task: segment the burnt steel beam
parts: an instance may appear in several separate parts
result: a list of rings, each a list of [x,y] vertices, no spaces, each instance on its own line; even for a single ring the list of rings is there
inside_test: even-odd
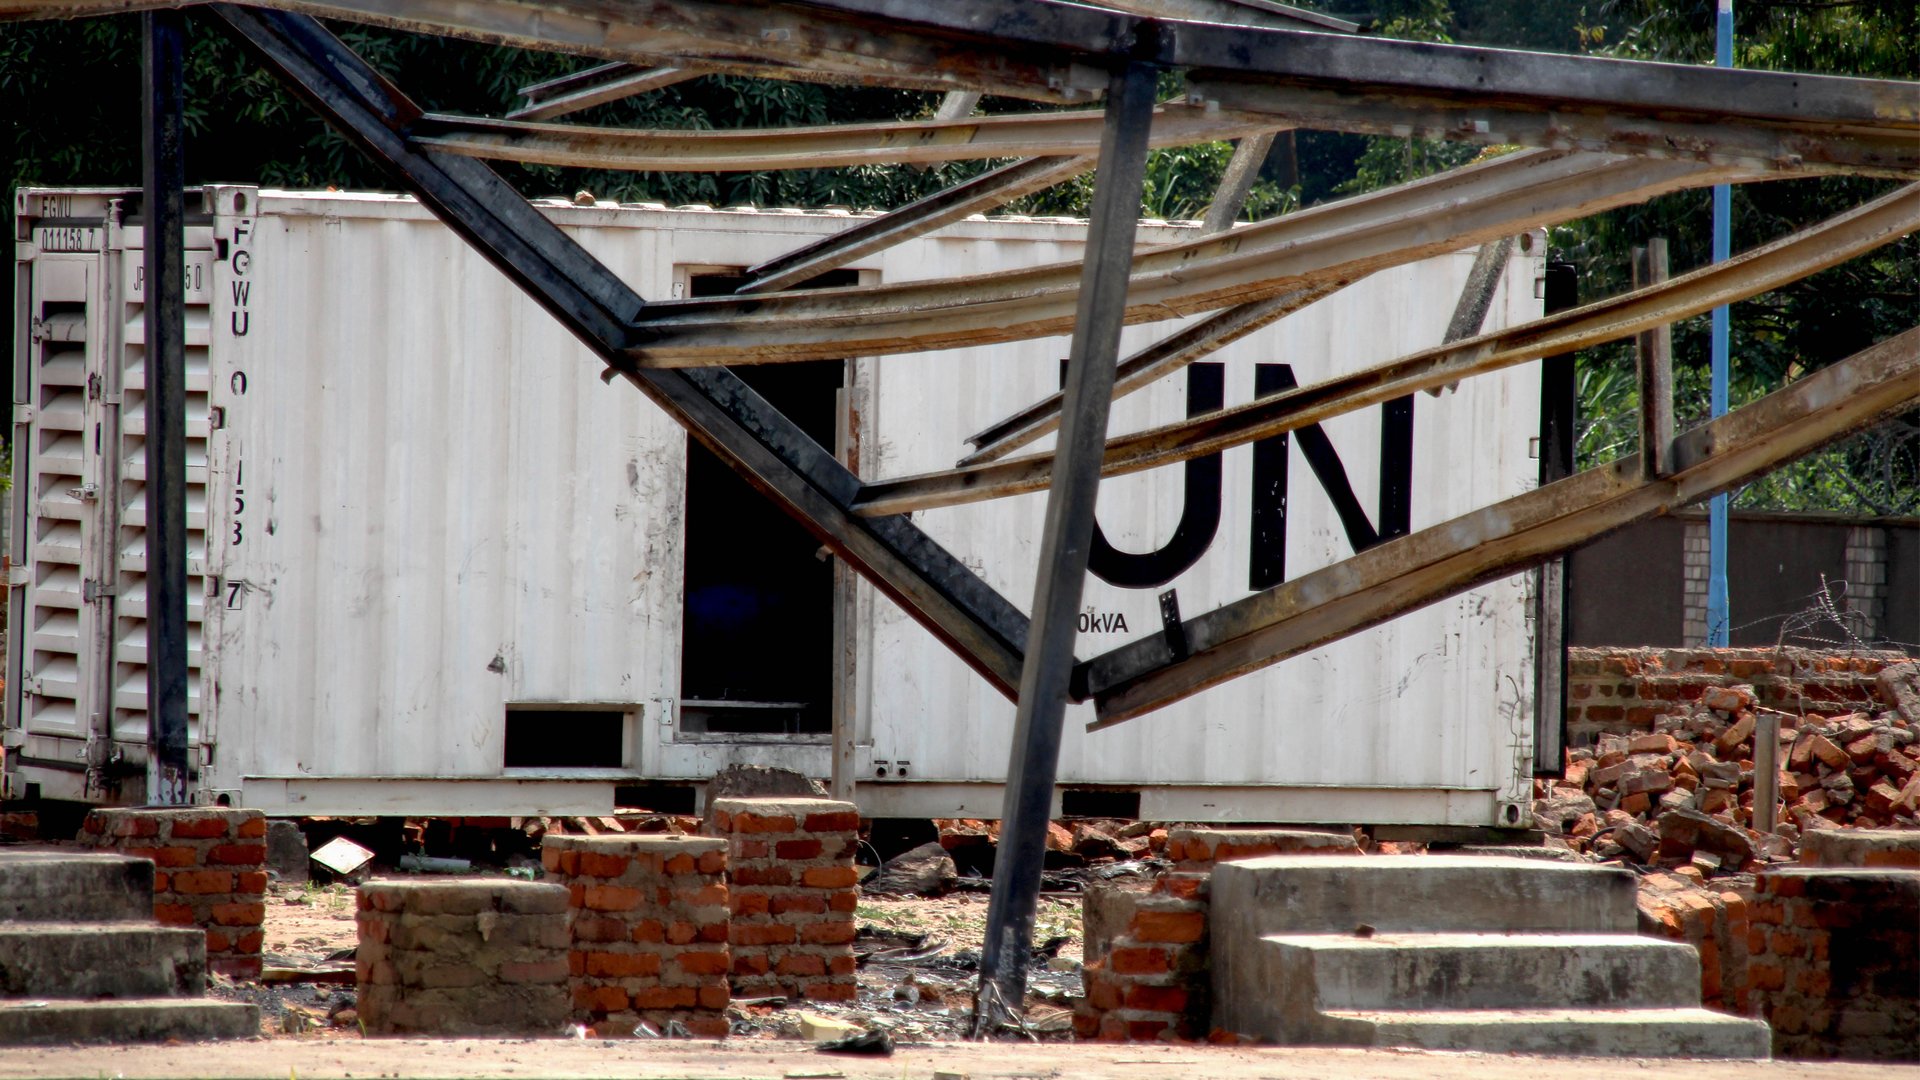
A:
[[[1245,202],[1273,145],[1275,136],[1272,131],[1240,138],[1205,213],[1202,224],[1203,231],[1209,235],[1229,230],[1245,206]]]
[[[1636,336],[1636,362],[1640,403],[1639,418],[1641,464],[1648,478],[1663,477],[1671,471],[1667,456],[1676,428],[1673,398],[1671,325],[1663,325],[1642,332]],[[1665,238],[1655,237],[1645,246],[1633,250],[1633,283],[1636,289],[1654,285],[1669,279],[1668,244]]]
[[[1130,394],[1345,287],[1342,281],[1302,290],[1227,308],[1136,352],[1118,365],[1113,392],[1116,398]],[[1058,429],[1063,396],[1057,391],[966,439],[977,448],[958,462],[959,469],[996,461]]]
[[[1713,127],[1700,120],[1675,120],[1668,116],[1586,111],[1569,102],[1548,110],[1493,99],[1466,101],[1432,97],[1415,92],[1360,94],[1244,80],[1194,79],[1188,85],[1190,103],[1276,116],[1308,128],[1363,134],[1392,134],[1494,145],[1507,144],[1631,154],[1799,173],[1861,174],[1920,179],[1920,133],[1905,125],[1888,124],[1839,136],[1816,125],[1789,124],[1760,119],[1729,120]]]
[[[1052,479],[1044,519],[1029,635],[1021,677],[1003,805],[1003,823],[980,963],[973,1035],[981,1037],[1024,1009],[1026,977],[1074,658],[1077,620],[1094,534],[1100,451],[1106,436],[1112,380],[1122,331],[1153,110],[1156,71],[1145,64],[1131,64],[1112,75],[1088,230],[1084,271],[1066,376],[1065,416],[1059,440],[1063,466]]]
[[[146,529],[148,758],[146,802],[156,805],[183,805],[190,801],[187,493],[186,340],[184,256],[185,205],[184,194],[183,61],[186,16],[177,10],[143,13],[143,240],[146,410]]]
[[[1047,156],[1079,156],[1093,153],[1099,144],[1102,114],[1098,110],[1001,115],[940,121],[895,121],[768,129],[678,131],[551,124],[436,114],[424,117],[412,127],[418,145],[466,156],[571,167],[658,171],[760,171]],[[1153,146],[1183,145],[1215,139],[1239,138],[1291,126],[1262,116],[1240,116],[1176,103],[1156,108],[1151,139]]]
[[[527,99],[527,104],[507,114],[507,120],[534,121],[546,120],[656,90],[698,77],[703,72],[678,68],[639,68],[629,64],[617,62],[522,88],[519,93]]]
[[[1666,478],[1646,477],[1636,454],[1379,546],[1181,624],[1188,655],[1176,657],[1161,634],[1115,649],[1082,665],[1079,681],[1096,704],[1095,730],[1144,714],[1223,682],[1519,570],[1640,520],[1680,509],[1733,487],[1920,402],[1920,328],[1912,329],[1794,383],[1754,403],[1678,436],[1671,445],[1674,473]]]
[[[276,0],[276,5],[361,22],[527,47],[580,53],[651,66],[698,65],[761,75],[942,90],[965,89],[1052,102],[1090,101],[1104,90],[1104,67],[1149,41],[1150,62],[1209,81],[1361,99],[1376,110],[1348,121],[1384,133],[1428,124],[1435,109],[1465,107],[1457,137],[1492,119],[1471,112],[1497,102],[1504,113],[1545,116],[1537,123],[1498,121],[1512,138],[1539,145],[1562,146],[1570,131],[1621,129],[1623,137],[1605,136],[1607,148],[1663,154],[1682,144],[1712,160],[1720,143],[1740,161],[1799,159],[1802,166],[1883,169],[1902,174],[1920,164],[1920,86],[1916,83],[1568,56],[1191,21],[1159,20],[1047,0],[977,0],[964,4],[931,4],[918,0],[447,0]],[[0,17],[58,17],[130,8],[130,0],[0,0]],[[1789,146],[1765,150],[1772,133],[1786,133]]]
[[[1680,277],[1548,317],[1427,350],[1305,387],[1108,441],[1102,475],[1121,475],[1179,462],[1285,432],[1410,393],[1552,355],[1615,340],[1754,295],[1828,268],[1920,229],[1920,185],[1910,185],[1820,224]],[[866,484],[856,508],[860,513],[892,514],[1026,493],[1046,487],[1052,468],[1052,455],[1039,454],[987,464]]]
[[[1005,165],[877,217],[859,221],[844,230],[749,269],[737,294],[753,294],[779,291],[882,250],[1072,178],[1094,168],[1094,157],[1038,157]]]
[[[1522,151],[1483,163],[1196,240],[1146,248],[1135,254],[1127,317],[1131,324],[1195,314],[1339,282],[1548,223],[1567,220],[1677,190],[1747,179],[1749,174],[1686,162],[1597,156],[1565,151]],[[1007,273],[773,295],[660,301],[649,306],[647,325],[652,336],[632,353],[643,368],[824,359],[972,346],[1071,332],[1080,266],[1074,261]]]
[[[1027,621],[1016,608],[902,516],[874,521],[857,518],[848,508],[861,483],[846,467],[730,372],[723,369],[672,373],[637,371],[623,351],[634,339],[633,321],[645,306],[640,297],[483,165],[469,159],[423,151],[409,144],[404,131],[418,109],[311,17],[218,4],[218,12],[274,71],[353,141],[394,173],[429,209],[566,326],[614,372],[624,377],[753,485],[802,524],[1001,691],[1011,696],[1020,676]]]
[[[1092,0],[1096,6],[1157,19],[1177,19],[1248,26],[1355,33],[1361,29],[1359,24],[1317,12],[1264,0]]]

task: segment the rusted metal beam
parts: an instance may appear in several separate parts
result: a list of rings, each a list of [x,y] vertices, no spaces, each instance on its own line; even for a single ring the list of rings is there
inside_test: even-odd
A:
[[[1672,472],[1668,454],[1675,430],[1670,323],[1640,332],[1636,337],[1636,363],[1639,393],[1639,419],[1641,464],[1646,478],[1659,478]],[[1634,248],[1633,285],[1638,289],[1661,283],[1669,278],[1668,245],[1665,238],[1655,237],[1643,248]]]
[[[1090,660],[1080,669],[1078,682],[1096,703],[1095,729],[1113,726],[1231,679],[1537,563],[1636,521],[1679,509],[1738,485],[1920,401],[1920,328],[1914,328],[1797,382],[1750,405],[1681,435],[1673,441],[1674,474],[1660,479],[1644,477],[1637,454],[1384,544],[1181,624],[1189,654],[1176,658],[1161,634],[1142,639]]]
[[[1138,351],[1118,365],[1113,393],[1116,399],[1132,393],[1344,287],[1346,282],[1336,282],[1231,307],[1204,319]],[[977,448],[957,464],[961,468],[998,460],[1058,429],[1062,397],[1057,391],[967,439]]]
[[[1063,466],[1053,479],[1048,497],[1004,796],[1001,833],[980,963],[973,1035],[981,1038],[1024,1009],[1026,976],[1045,854],[1077,633],[1076,619],[1085,582],[1094,529],[1100,454],[1107,428],[1112,380],[1123,323],[1153,109],[1156,70],[1144,64],[1130,64],[1112,75],[1090,217],[1084,271],[1066,377],[1066,405],[1060,440]]]
[[[745,283],[735,290],[741,295],[779,291],[856,260],[1082,174],[1095,166],[1094,156],[1034,158],[1005,165],[878,217],[859,221],[844,230],[747,270]]]
[[[1028,621],[1013,605],[903,517],[863,520],[849,511],[860,481],[830,453],[726,369],[682,372],[636,371],[624,352],[645,301],[479,161],[420,150],[399,134],[418,108],[316,21],[306,16],[227,5],[213,6],[279,77],[308,100],[353,142],[401,179],[423,204],[556,318],[616,374],[634,385],[764,495],[787,512],[1003,693],[1011,695],[1019,680]]]
[[[1047,0],[977,0],[963,5],[904,0],[659,0],[642,8],[625,0],[275,0],[276,5],[360,22],[667,67],[689,64],[766,75],[947,90],[966,89],[1054,102],[1090,101],[1103,90],[1104,66],[1120,56],[1142,56],[1162,67],[1204,73],[1212,100],[1241,94],[1305,118],[1316,93],[1329,112],[1373,132],[1436,128],[1451,137],[1496,136],[1534,146],[1592,145],[1642,154],[1683,153],[1711,160],[1805,168],[1877,169],[1908,176],[1920,163],[1920,84],[1569,56],[1191,21],[1159,20]],[[61,17],[137,6],[118,2],[0,0],[0,17]]]
[[[563,166],[658,171],[758,171],[1018,157],[1090,155],[1099,145],[1101,114],[1098,110],[1000,115],[944,121],[897,121],[770,129],[677,131],[550,124],[435,114],[421,118],[411,130],[415,143],[466,156]],[[1151,141],[1154,146],[1182,145],[1205,140],[1243,137],[1290,125],[1263,117],[1243,117],[1176,103],[1156,108]]]
[[[520,94],[528,99],[528,104],[507,114],[509,121],[535,121],[546,120],[656,90],[697,77],[704,72],[679,68],[639,68],[630,64],[617,62],[522,88]]]
[[[1246,26],[1356,33],[1361,29],[1359,24],[1318,12],[1263,0],[1092,0],[1095,6],[1158,19],[1178,19]]]
[[[1241,138],[1238,143],[1203,218],[1202,228],[1207,235],[1229,230],[1242,210],[1274,141],[1274,133],[1269,132]]]
[[[1361,276],[1548,223],[1576,218],[1664,193],[1745,178],[1746,174],[1677,161],[1658,161],[1551,151],[1521,151],[1502,158],[1192,241],[1148,248],[1136,253],[1127,316],[1130,323],[1163,320],[1357,279]],[[837,358],[987,344],[1070,332],[1080,265],[1070,261],[1011,273],[777,295],[660,301],[648,307],[649,340],[632,354],[646,368]]]
[[[1559,314],[1424,351],[1292,391],[1109,441],[1102,475],[1120,475],[1178,462],[1288,431],[1409,393],[1555,354],[1614,340],[1751,296],[1827,268],[1920,229],[1920,185],[1910,185],[1814,227],[1671,280]],[[941,472],[865,484],[855,509],[862,513],[899,513],[1025,493],[1045,487],[1051,470],[1051,455],[1041,454]]]
[[[1629,154],[1798,173],[1839,173],[1920,179],[1920,133],[1905,123],[1884,122],[1844,134],[1821,126],[1735,116],[1716,123],[1708,115],[1676,120],[1671,114],[1604,110],[1567,101],[1549,108],[1509,102],[1491,94],[1482,98],[1438,97],[1417,92],[1347,91],[1212,78],[1191,82],[1188,91],[1190,103],[1269,114],[1308,128],[1377,135],[1389,134],[1462,141],[1483,145],[1519,145]]]

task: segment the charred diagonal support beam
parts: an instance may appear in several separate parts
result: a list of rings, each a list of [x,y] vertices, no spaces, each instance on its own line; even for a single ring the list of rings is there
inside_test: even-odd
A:
[[[1186,622],[1183,629],[1192,654],[1176,659],[1158,634],[1089,660],[1076,674],[1097,705],[1096,730],[1142,715],[1224,681],[1519,570],[1633,522],[1679,509],[1736,486],[1920,401],[1920,327],[1896,336],[1673,440],[1671,477],[1647,478],[1636,454],[1391,542]]]
[[[1077,634],[1076,617],[1085,582],[1095,526],[1099,450],[1105,438],[1113,373],[1121,334],[1144,175],[1156,73],[1146,64],[1130,64],[1112,75],[1089,225],[1085,266],[1066,378],[1066,406],[1060,441],[1063,465],[1051,484],[1044,521],[1029,637],[1021,677],[1003,807],[1003,823],[981,957],[974,1032],[980,1038],[1024,1007],[1026,977]]]
[[[1257,27],[1304,29],[1350,33],[1359,32],[1359,24],[1317,12],[1265,0],[1096,0],[1095,6],[1161,19],[1181,19]]]
[[[218,5],[216,9],[275,72],[364,150],[396,174],[432,211],[559,320],[614,371],[627,379],[764,494],[794,517],[998,688],[1010,694],[1019,681],[1027,624],[1020,612],[904,518],[863,521],[849,511],[860,482],[826,450],[724,368],[680,373],[637,372],[622,352],[637,336],[632,324],[645,305],[641,298],[478,161],[420,151],[408,143],[404,131],[419,110],[314,20],[305,16]]]
[[[1343,288],[1346,282],[1334,282],[1225,309],[1136,352],[1118,364],[1113,392],[1116,399],[1134,392]],[[978,449],[959,460],[960,469],[996,461],[1058,429],[1062,398],[1057,391],[967,439]]]
[[[1920,185],[1910,185],[1819,225],[1669,281],[1552,316],[1417,353],[1296,390],[1108,441],[1102,475],[1120,475],[1183,461],[1284,432],[1410,393],[1552,355],[1614,340],[1756,294],[1822,270],[1897,239],[1920,227]],[[1040,490],[1049,482],[1052,455],[1038,454],[978,466],[868,483],[855,507],[860,513],[888,513],[959,504]]]
[[[1095,166],[1094,157],[1038,157],[1002,166],[878,217],[860,221],[843,231],[747,270],[746,282],[735,291],[741,294],[776,292],[885,249],[1082,174]]]
[[[1143,249],[1134,258],[1127,313],[1129,323],[1164,320],[1353,280],[1375,271],[1677,190],[1751,178],[1746,174],[1677,161],[1657,161],[1550,151],[1524,151],[1465,168],[1208,237]],[[659,301],[648,307],[649,340],[632,353],[642,367],[672,367],[835,358],[989,344],[1071,331],[1080,263],[1066,262],[1005,274],[759,296]]]
[[[678,68],[641,68],[622,62],[615,62],[521,88],[520,94],[527,99],[527,104],[507,114],[507,119],[514,121],[536,121],[547,120],[659,89],[698,77],[703,72]]]
[[[966,4],[930,4],[915,0],[664,0],[646,5],[644,22],[620,0],[275,0],[277,5],[337,18],[539,49],[568,51],[652,67],[688,65],[779,77],[842,80],[936,90],[966,89],[1052,102],[1089,101],[1103,90],[1104,67],[1152,39],[1159,67],[1204,73],[1223,100],[1233,82],[1265,97],[1282,90],[1302,109],[1302,91],[1356,104],[1346,122],[1377,133],[1428,127],[1439,112],[1464,110],[1438,127],[1458,137],[1496,134],[1536,146],[1603,145],[1610,150],[1646,154],[1678,152],[1713,161],[1772,162],[1787,168],[1871,169],[1910,176],[1920,163],[1920,86],[1910,82],[1829,77],[1455,46],[1302,31],[1152,19],[1048,0],[975,0]],[[66,17],[151,6],[135,0],[0,0],[0,18]],[[1499,113],[1477,113],[1497,101]]]
[[[1205,80],[1191,82],[1188,90],[1189,102],[1239,111],[1269,114],[1302,127],[1362,134],[1400,134],[1486,145],[1507,144],[1629,154],[1798,173],[1848,173],[1920,179],[1920,132],[1887,123],[1840,138],[1818,128],[1737,117],[1713,124],[1704,118],[1676,119],[1668,114],[1580,110],[1570,101],[1551,107],[1516,104],[1491,96],[1470,100],[1411,91],[1358,91],[1313,89],[1247,80]]]
[[[1099,142],[1101,113],[1077,110],[1069,112],[1010,114],[943,121],[894,121],[785,128],[686,131],[637,129],[537,123],[437,114],[424,116],[412,128],[419,145],[466,156],[561,166],[656,171],[759,171],[1038,156],[1079,156],[1093,153]],[[1238,117],[1176,103],[1156,109],[1151,138],[1153,146],[1178,145],[1213,139],[1244,137],[1288,125],[1263,117]]]
[[[1209,235],[1229,230],[1242,210],[1274,141],[1274,133],[1268,132],[1242,138],[1237,145],[1204,216],[1202,230]]]

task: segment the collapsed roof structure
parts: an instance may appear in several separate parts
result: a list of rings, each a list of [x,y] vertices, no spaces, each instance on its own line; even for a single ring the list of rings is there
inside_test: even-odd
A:
[[[1168,604],[1164,632],[1083,660],[1072,653],[1099,478],[1185,461],[1482,373],[1638,333],[1777,287],[1893,241],[1920,227],[1920,186],[1910,185],[1826,222],[1718,264],[1516,327],[1480,334],[1490,283],[1479,273],[1462,296],[1446,344],[1348,375],[1147,431],[1108,436],[1109,403],[1370,273],[1446,251],[1508,243],[1516,233],[1684,189],[1835,172],[1920,181],[1920,83],[1730,70],[1373,39],[1348,22],[1262,0],[968,0],[289,0],[202,6],[252,47],[261,60],[595,352],[608,378],[630,382],[1020,706],[982,978],[981,1022],[1019,1000],[1065,705],[1091,699],[1099,726],[1118,724],[1210,686],[1555,556],[1629,522],[1698,502],[1920,401],[1920,327],[1896,336],[1721,418],[1676,436],[1657,372],[1645,373],[1645,453],[1574,476],[1564,421],[1542,449],[1566,477],[1196,616]],[[486,159],[642,170],[761,170],[966,158],[1016,160],[750,270],[734,296],[669,300],[642,298],[491,171]],[[916,352],[1070,332],[1073,341],[1065,389],[981,430],[952,470],[879,482],[863,481],[725,366]],[[1085,261],[996,276],[795,291],[825,271],[1098,167]],[[637,132],[554,122],[569,113],[708,73],[946,91],[930,120],[765,130]],[[1297,127],[1436,138],[1523,148],[1429,178],[1238,228],[1230,227],[1276,132]],[[600,58],[605,64],[525,89],[526,105],[504,119],[428,114],[326,29],[315,16]],[[1036,596],[1025,613],[913,525],[911,510],[1049,490]],[[1198,237],[1137,250],[1135,227],[1148,148],[1230,138],[1240,143]],[[177,6],[129,0],[0,0],[0,18],[58,18]],[[1193,316],[1200,319],[1131,356],[1118,355],[1121,326]],[[972,117],[980,94],[1024,99],[1053,111]],[[162,101],[179,76],[158,67],[147,90]],[[1177,101],[1155,98],[1169,73],[1184,87]],[[1046,435],[1058,435],[1053,452],[1018,453]]]

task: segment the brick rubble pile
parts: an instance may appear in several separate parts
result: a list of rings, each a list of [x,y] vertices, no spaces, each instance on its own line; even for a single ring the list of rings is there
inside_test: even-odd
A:
[[[1708,687],[1694,700],[1675,700],[1651,718],[1649,732],[1601,734],[1593,747],[1570,751],[1564,779],[1536,782],[1535,824],[1574,850],[1594,857],[1670,867],[1691,866],[1704,875],[1755,869],[1760,863],[1795,858],[1802,833],[1819,828],[1920,828],[1920,731],[1900,707],[1847,712],[1836,715],[1779,713],[1779,823],[1770,834],[1753,830],[1755,736],[1763,711],[1750,684]]]

